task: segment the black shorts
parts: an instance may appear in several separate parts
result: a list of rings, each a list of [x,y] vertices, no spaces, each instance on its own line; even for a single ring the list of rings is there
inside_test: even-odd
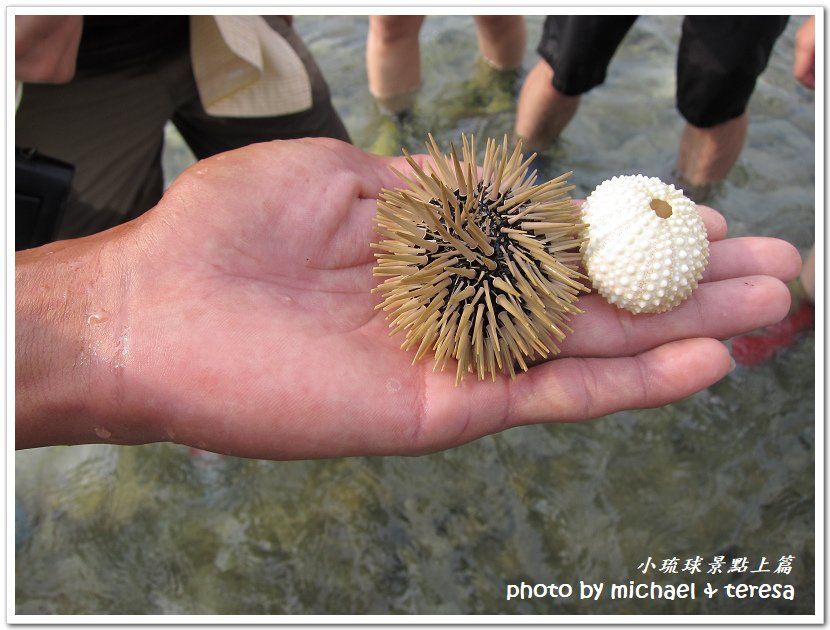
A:
[[[767,65],[774,44],[786,26],[788,16],[686,16],[683,23],[677,58],[677,108],[688,122],[699,127],[710,127],[735,118],[744,112],[758,77]],[[621,41],[638,16],[549,16],[545,22],[542,38],[537,50],[554,71],[553,85],[562,94],[574,96],[582,94],[604,82],[608,66]]]

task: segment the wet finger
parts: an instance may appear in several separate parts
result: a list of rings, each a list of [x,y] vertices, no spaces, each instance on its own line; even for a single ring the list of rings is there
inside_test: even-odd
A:
[[[724,344],[712,339],[696,338],[669,343],[632,357],[602,358],[565,358],[538,365],[512,379],[502,376],[494,383],[487,381],[466,381],[460,389],[452,386],[451,378],[441,378],[444,374],[430,374],[417,432],[411,445],[416,452],[432,452],[463,443],[516,426],[540,423],[581,421],[600,417],[620,410],[654,407],[671,403],[706,388],[727,374],[731,366],[729,354]]]
[[[724,239],[727,233],[727,224],[725,219],[721,213],[709,206],[697,205],[696,207],[706,227],[707,233],[707,237],[710,242],[718,241]]]
[[[779,239],[763,237],[741,237],[722,240],[711,244],[709,260],[702,279],[703,283],[744,276],[761,274],[775,277],[787,283],[799,276],[801,266],[801,260],[798,250],[788,242]]]
[[[656,407],[674,402],[710,386],[729,372],[731,363],[728,351],[722,343],[712,339],[694,338],[669,343],[632,357],[601,359],[562,359],[537,366],[510,383],[510,401],[506,422],[507,426],[554,421],[578,421],[600,417],[620,410]]]
[[[601,296],[591,295],[580,300],[579,305],[585,312],[574,317],[571,323],[574,332],[566,337],[561,348],[563,356],[595,356],[602,357],[632,355],[664,343],[685,338],[704,337],[724,339],[769,325],[781,320],[786,314],[790,303],[789,290],[780,280],[767,276],[749,276],[701,284],[687,300],[670,312],[655,314],[632,314],[607,303]]]

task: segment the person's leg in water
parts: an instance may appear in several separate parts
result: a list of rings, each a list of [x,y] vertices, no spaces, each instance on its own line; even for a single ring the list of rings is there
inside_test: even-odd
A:
[[[425,17],[400,15],[394,16],[374,16],[369,16],[369,27],[366,48],[366,59],[369,90],[383,112],[391,114],[401,114],[411,108],[416,93],[421,84],[421,72],[419,34]]]
[[[805,297],[812,302],[815,302],[815,244],[814,244],[803,264],[802,272],[800,276],[799,281],[804,291]]]
[[[499,112],[514,111],[518,91],[517,85],[526,47],[526,26],[524,17],[515,15],[490,15],[486,16],[474,16],[479,54],[467,88],[481,115],[495,114]]]
[[[712,186],[725,178],[739,158],[746,138],[748,125],[748,114],[744,112],[735,118],[711,127],[698,127],[687,122],[681,136],[676,173],[677,182],[690,198],[701,201],[709,194]]]
[[[511,15],[490,15],[488,16],[474,16],[477,29],[477,38],[479,50],[482,57],[487,63],[496,69],[501,71],[518,69],[522,63],[526,46],[526,27],[524,17]]]
[[[542,58],[529,73],[520,91],[514,135],[523,141],[525,150],[543,154],[558,139],[578,110],[581,95],[602,84],[605,80],[608,67],[619,45],[635,21],[637,16],[551,16],[546,19],[537,51]],[[542,171],[547,168],[541,155],[532,166]]]
[[[687,16],[683,22],[677,60],[677,107],[686,122],[680,141],[676,171],[676,182],[692,198],[699,202],[708,195],[713,185],[725,178],[740,156],[746,139],[749,119],[746,109],[758,78],[766,67],[774,45],[787,23],[787,16]]]
[[[758,78],[767,64],[774,45],[787,23],[787,16],[693,16],[685,18],[678,55],[677,101],[679,110],[687,122],[681,138],[676,171],[676,181],[686,194],[697,201],[705,200],[714,185],[725,178],[740,156],[747,135],[749,118],[746,109]],[[773,357],[778,351],[796,343],[799,333],[814,327],[814,249],[805,261],[801,277],[790,284],[792,303],[789,315],[781,322],[732,340],[732,353],[737,363],[747,366],[757,365]]]
[[[422,83],[419,35],[425,16],[411,16],[403,15],[391,16],[371,15],[369,19],[369,26],[366,45],[366,64],[369,91],[373,98],[377,110],[370,125],[371,138],[368,148],[370,152],[387,155],[397,155],[404,144],[404,124],[411,119],[417,93]]]
[[[544,152],[556,141],[576,113],[581,97],[562,94],[553,84],[554,71],[546,61],[540,60],[529,73],[522,86],[519,97],[515,127],[515,135],[523,140],[525,151]]]

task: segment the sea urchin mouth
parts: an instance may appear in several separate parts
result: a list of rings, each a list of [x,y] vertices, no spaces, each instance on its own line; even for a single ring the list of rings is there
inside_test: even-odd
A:
[[[520,141],[509,156],[507,136],[500,147],[492,138],[487,140],[482,168],[476,166],[474,137],[461,136],[463,157],[459,160],[454,144],[449,156],[442,155],[432,135],[426,145],[432,159],[428,174],[404,151],[413,172],[410,178],[395,170],[406,187],[382,191],[378,199],[376,222],[381,241],[372,244],[378,262],[373,274],[388,278],[373,290],[385,296],[378,308],[389,312],[391,334],[407,331],[402,349],[416,348],[413,364],[431,350],[435,353],[435,369],[444,369],[451,357],[457,360],[456,385],[471,371],[483,380],[488,372],[495,381],[497,370],[516,376],[515,364],[527,371],[529,360],[557,355],[558,345],[570,330],[567,322],[572,314],[581,312],[575,305],[585,276],[578,272],[582,228],[579,207],[566,195],[574,187],[565,185],[569,173],[535,186],[536,173],[527,174],[533,156],[523,161]]]

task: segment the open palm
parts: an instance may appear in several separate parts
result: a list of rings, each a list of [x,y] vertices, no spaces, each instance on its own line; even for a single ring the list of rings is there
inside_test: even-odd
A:
[[[725,221],[711,209],[702,209],[712,243],[710,264],[700,288],[675,312],[632,317],[591,294],[578,302],[586,312],[572,319],[573,334],[564,341],[560,356],[517,376],[479,382],[472,375],[456,388],[454,367],[434,373],[429,357],[412,367],[413,354],[399,349],[403,336],[389,337],[385,313],[374,308],[381,300],[369,291],[379,280],[372,276],[375,202],[380,189],[397,185],[390,163],[406,173],[405,161],[369,155],[333,140],[304,140],[254,145],[196,163],[173,184],[157,207],[119,233],[125,304],[117,369],[112,369],[120,410],[135,423],[153,424],[158,437],[228,454],[277,459],[425,452],[451,447],[522,423],[589,420],[617,410],[668,404],[712,384],[728,372],[731,360],[721,339],[778,321],[790,305],[785,281],[797,276],[800,261],[794,247],[772,238],[725,239]]]

